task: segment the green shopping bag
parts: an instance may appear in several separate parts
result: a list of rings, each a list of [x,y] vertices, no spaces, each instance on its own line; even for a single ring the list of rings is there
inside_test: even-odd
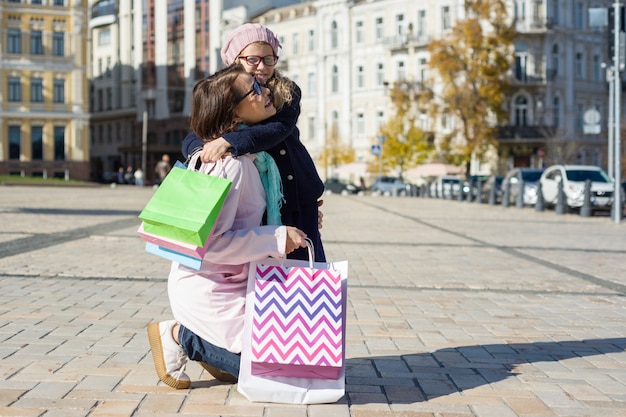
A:
[[[231,185],[231,180],[191,170],[175,167],[170,171],[138,217],[143,221],[145,231],[152,234],[176,240],[201,247],[205,245],[220,212]]]

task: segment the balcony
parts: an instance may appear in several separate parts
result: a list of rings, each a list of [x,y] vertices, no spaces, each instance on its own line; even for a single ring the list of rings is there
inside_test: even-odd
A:
[[[392,50],[396,50],[405,49],[411,47],[426,47],[431,39],[426,35],[421,35],[410,33],[403,35],[397,35],[392,37],[388,37],[384,39],[383,43],[388,49]]]
[[[102,26],[110,25],[116,22],[117,18],[117,11],[115,1],[109,0],[104,0],[95,4],[91,9],[91,18],[89,24],[90,29]]]
[[[551,18],[543,17],[530,17],[526,18],[517,18],[515,24],[516,31],[520,33],[530,34],[535,33],[543,33],[552,29],[554,25]]]

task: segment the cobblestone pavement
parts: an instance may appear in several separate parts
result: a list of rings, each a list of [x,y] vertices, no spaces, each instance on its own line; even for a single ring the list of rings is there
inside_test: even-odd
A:
[[[187,366],[193,383],[189,390],[174,390],[160,383],[154,370],[146,335],[147,323],[170,318],[166,287],[168,262],[146,253],[137,232],[137,215],[153,193],[153,189],[129,187],[53,188],[0,186],[0,416],[91,417],[113,416],[356,417],[399,417],[626,416],[626,223],[615,224],[609,217],[586,217],[445,200],[364,196],[325,196],[323,235],[329,259],[350,261],[347,337],[346,396],[335,404],[299,406],[248,402],[232,385],[217,382],[194,362]]]

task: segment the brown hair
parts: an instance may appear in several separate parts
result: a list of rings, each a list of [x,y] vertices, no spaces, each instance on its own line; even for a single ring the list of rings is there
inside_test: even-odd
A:
[[[235,111],[242,94],[233,86],[240,74],[248,74],[240,64],[234,64],[218,71],[197,83],[193,89],[190,123],[192,131],[200,138],[206,142],[220,137],[225,133],[236,130],[238,124],[235,120]]]

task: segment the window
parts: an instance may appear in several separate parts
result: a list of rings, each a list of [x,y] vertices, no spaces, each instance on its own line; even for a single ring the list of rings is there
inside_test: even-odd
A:
[[[357,21],[355,25],[355,42],[356,44],[360,44],[364,43],[364,25],[363,21]]]
[[[552,23],[556,25],[558,25],[560,20],[560,6],[559,1],[555,0],[553,0],[552,3]]]
[[[54,126],[54,160],[65,160],[65,128],[61,126]]]
[[[451,24],[450,7],[448,6],[443,6],[441,9],[441,21],[442,29],[445,30],[451,29]]]
[[[20,126],[13,125],[8,127],[9,151],[9,159],[16,160],[20,160],[21,150],[21,130]]]
[[[395,19],[396,23],[396,35],[400,36],[404,36],[406,28],[404,20],[404,14],[398,14]]]
[[[585,109],[585,105],[579,102],[576,106],[576,116],[575,114],[576,120],[575,118],[576,123],[576,127],[578,130],[582,130],[584,125],[584,119],[583,117]]]
[[[528,101],[526,97],[522,96],[518,96],[515,100],[515,104],[514,108],[515,114],[515,126],[527,126]]]
[[[357,113],[356,122],[356,133],[359,135],[364,135],[365,133],[365,118],[364,113]]]
[[[61,79],[55,79],[53,85],[53,102],[58,103],[64,103],[65,101],[64,94],[65,84],[65,80]]]
[[[38,30],[32,30],[30,36],[30,53],[34,55],[39,55],[43,54],[42,32]]]
[[[315,31],[313,30],[309,30],[308,35],[308,51],[310,52],[315,51]]]
[[[419,10],[418,12],[417,25],[417,35],[420,39],[426,36],[427,32],[426,10]]]
[[[580,51],[575,54],[575,78],[579,79],[583,79],[585,78],[584,74],[584,70],[583,55]]]
[[[419,81],[424,82],[426,82],[428,77],[428,70],[427,59],[425,58],[420,58],[419,63]]]
[[[38,5],[42,4],[42,0],[31,0],[31,4],[40,4]]]
[[[42,102],[44,101],[43,92],[43,82],[42,78],[31,78],[31,102]]]
[[[401,81],[406,79],[406,73],[405,62],[403,61],[399,61],[398,60],[396,69],[397,73],[397,79]]]
[[[31,140],[32,160],[43,160],[43,127],[39,126],[33,126],[31,129]]]
[[[381,127],[385,122],[384,113],[383,111],[377,111],[376,116],[377,131],[379,131]]]
[[[21,33],[19,29],[8,29],[7,33],[8,35],[8,53],[13,53],[17,54],[21,53]]]
[[[514,3],[514,18],[521,21],[525,20],[526,16],[526,5],[525,0],[520,3],[520,2],[516,0]]]
[[[553,45],[552,54],[552,71],[554,76],[557,76],[559,71],[559,49],[558,44]]]
[[[53,55],[56,56],[64,56],[64,33],[62,32],[53,32]]]
[[[377,41],[383,40],[384,36],[384,32],[383,19],[384,18],[380,17],[375,19],[375,36]]]
[[[8,89],[9,91],[8,100],[14,102],[18,102],[22,100],[21,83],[19,77],[8,77]]]
[[[363,88],[364,86],[364,67],[362,66],[357,66],[356,75],[357,81],[356,79],[356,84],[357,88]]]
[[[296,55],[299,53],[299,35],[298,33],[294,33],[292,36],[292,52],[295,56]]]
[[[583,29],[583,25],[584,13],[585,9],[583,3],[581,2],[577,2],[574,6],[574,23],[575,29]]]
[[[99,32],[98,40],[99,46],[103,46],[110,45],[111,41],[111,30],[109,29],[104,29]]]
[[[338,46],[338,26],[336,21],[333,21],[331,25],[331,48],[335,50]]]
[[[307,76],[307,91],[308,95],[315,95],[316,89],[316,76],[314,72],[310,72]]]
[[[560,101],[559,97],[555,97],[553,101],[553,109],[554,127],[558,128],[559,126],[560,128],[560,111],[561,113],[560,105]]]
[[[383,63],[379,63],[377,64],[376,73],[376,86],[380,86],[384,85],[384,65]]]
[[[596,81],[601,81],[603,80],[602,73],[602,64],[599,55],[594,55],[593,58],[593,80]]]
[[[315,117],[310,116],[312,117],[308,117],[307,122],[307,135],[308,139],[313,140],[315,137]]]
[[[522,82],[527,82],[527,63],[528,59],[527,52],[527,45],[523,42],[519,42],[515,44],[515,78]]]
[[[53,5],[56,6],[64,6],[64,0],[53,0]]]
[[[331,78],[331,92],[335,93],[338,92],[338,77],[339,79],[338,72],[338,68],[335,64],[332,69]]]

